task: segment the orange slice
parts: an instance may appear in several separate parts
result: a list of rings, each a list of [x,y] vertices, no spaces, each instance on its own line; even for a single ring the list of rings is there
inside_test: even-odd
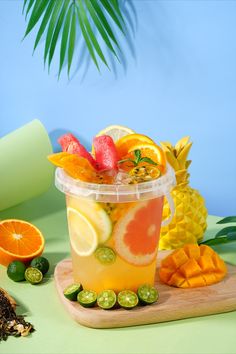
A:
[[[42,234],[39,229],[30,223],[22,220],[9,219],[0,222],[0,263],[6,266],[14,260],[18,260],[24,262],[30,261],[37,256],[41,255],[43,251],[45,242]]]
[[[126,214],[116,223],[114,230],[115,249],[119,256],[128,263],[141,266],[150,264],[155,261],[157,250],[158,240],[160,229],[163,202],[163,198],[157,198],[143,202],[139,202],[128,210]]]
[[[59,153],[55,153],[48,156],[48,160],[53,164],[58,167],[63,167],[63,166],[65,159],[71,156],[73,156],[73,155],[67,152],[61,152]]]
[[[116,144],[117,151],[120,159],[124,159],[123,158],[133,146],[137,144],[144,143],[155,144],[153,140],[148,137],[144,135],[138,134],[131,134],[124,136],[117,141]]]
[[[158,164],[156,165],[163,175],[164,174],[166,170],[166,159],[165,154],[161,147],[155,144],[145,143],[140,143],[142,144],[137,144],[133,146],[129,149],[127,154],[122,158],[125,159],[129,159],[134,160],[135,156],[134,151],[136,150],[140,150],[141,152],[141,156],[143,157],[147,157],[151,159]],[[120,164],[120,167],[125,170],[129,171],[130,169],[134,167],[133,163],[128,161]],[[140,162],[138,166],[141,166],[152,165],[146,162]]]
[[[94,169],[87,159],[80,157],[77,155],[72,155],[67,157],[62,160],[63,164],[63,168],[65,171],[67,173],[72,177],[76,179],[81,179],[79,180],[83,181],[100,184],[109,184],[113,183],[114,176],[110,175],[109,173],[105,171],[103,172],[99,172]]]

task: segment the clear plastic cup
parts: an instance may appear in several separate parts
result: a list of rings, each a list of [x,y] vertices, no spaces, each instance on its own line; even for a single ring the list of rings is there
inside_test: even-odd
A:
[[[156,263],[160,230],[161,226],[170,222],[174,212],[174,204],[169,192],[175,184],[175,175],[173,170],[168,164],[166,174],[158,179],[137,184],[127,185],[114,185],[98,184],[83,182],[72,178],[65,173],[63,169],[57,168],[55,181],[56,187],[66,195],[67,213],[72,258],[73,274],[75,282],[81,282],[84,288],[93,290],[98,292],[107,289],[118,291],[125,289],[136,290],[143,283],[154,284],[156,268]],[[169,219],[162,221],[162,215],[164,195],[169,203],[171,214]]]

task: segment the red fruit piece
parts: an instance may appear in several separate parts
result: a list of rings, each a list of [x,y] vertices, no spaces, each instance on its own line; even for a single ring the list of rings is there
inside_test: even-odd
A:
[[[75,154],[88,160],[93,167],[96,168],[97,168],[97,164],[93,157],[91,155],[79,141],[73,134],[69,133],[67,133],[59,138],[58,141],[62,148],[62,151],[67,152],[71,154]]]
[[[115,144],[114,144],[113,140],[110,136],[106,135],[102,135],[94,138],[93,143],[95,154],[96,161],[98,165],[98,169],[101,170],[117,170],[118,166],[118,156]]]

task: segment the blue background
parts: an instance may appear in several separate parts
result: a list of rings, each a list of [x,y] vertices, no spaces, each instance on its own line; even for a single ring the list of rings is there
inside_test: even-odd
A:
[[[72,79],[68,81],[65,70],[62,74],[61,81],[57,80],[58,55],[57,53],[50,74],[43,68],[43,41],[32,58],[35,31],[21,43],[26,26],[22,12],[22,1],[0,0],[0,137],[35,118],[39,118],[51,134],[53,130],[62,129],[76,131],[87,145],[97,131],[109,124],[124,124],[157,140],[169,140],[174,143],[184,135],[190,135],[194,143],[190,157],[193,161],[191,168],[191,185],[199,189],[206,199],[210,214],[225,215],[236,214],[236,160],[235,156],[236,110],[236,1],[133,1],[133,9],[128,2],[125,8],[130,24],[130,35],[133,40],[133,46],[120,37],[121,45],[125,53],[126,65],[113,65],[114,69],[111,73],[104,67],[100,75],[91,63],[83,61],[78,72],[74,65]]]

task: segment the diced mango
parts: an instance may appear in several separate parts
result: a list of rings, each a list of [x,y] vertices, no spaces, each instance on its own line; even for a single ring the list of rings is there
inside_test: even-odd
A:
[[[204,255],[206,256],[201,256],[198,261],[198,263],[202,270],[202,272],[213,272],[215,270],[215,266],[211,256],[209,255]]]
[[[189,287],[193,288],[194,287],[201,287],[206,285],[206,282],[203,275],[201,274],[202,275],[198,275],[187,279],[187,281],[189,285]]]
[[[181,266],[179,270],[184,276],[187,279],[191,277],[196,276],[200,274],[201,274],[201,269],[197,262],[194,258],[189,258],[186,263]]]
[[[189,245],[185,245],[184,248],[185,252],[189,258],[195,258],[193,259],[198,260],[200,256],[200,249],[198,245],[196,244],[187,244]]]

